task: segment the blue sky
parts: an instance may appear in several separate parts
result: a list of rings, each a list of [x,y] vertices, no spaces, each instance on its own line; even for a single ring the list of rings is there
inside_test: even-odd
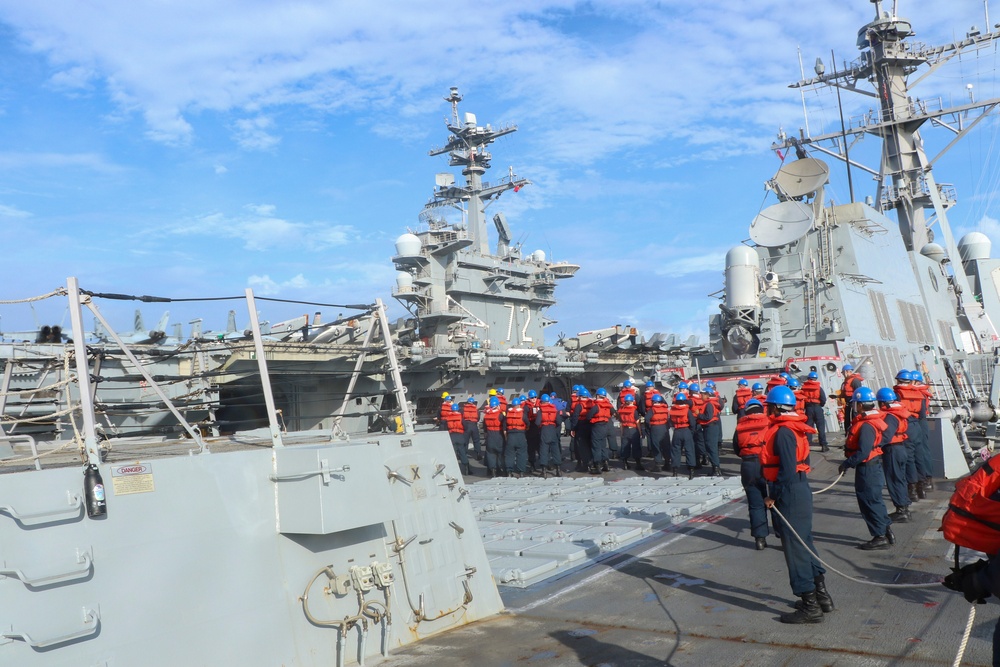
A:
[[[548,337],[625,322],[651,332],[704,333],[718,303],[706,296],[721,288],[726,250],[747,237],[747,226],[767,200],[762,184],[780,165],[768,148],[780,125],[791,133],[802,125],[802,98],[786,85],[799,78],[798,46],[808,73],[817,57],[854,60],[856,30],[875,15],[867,0],[731,0],[722,2],[533,0],[466,6],[413,0],[380,2],[221,0],[97,0],[93,2],[0,0],[0,224],[7,242],[0,298],[20,298],[49,291],[73,274],[89,290],[182,297],[237,295],[250,285],[260,296],[337,303],[391,299],[393,241],[416,220],[446,162],[426,152],[444,143],[447,89],[457,85],[481,123],[517,122],[520,130],[493,145],[494,174],[513,168],[534,184],[499,201],[523,247],[583,265],[576,278],[562,283]],[[990,159],[998,124],[990,120],[934,168],[939,181],[956,183],[961,204],[950,215],[959,232],[980,228],[1000,242],[995,173],[980,169]],[[953,40],[984,20],[981,0],[900,0],[898,13],[913,20],[919,40],[933,44]],[[994,96],[997,52],[991,49],[948,67],[921,96],[963,102],[970,82],[978,100]],[[2,311],[5,331],[40,323],[67,323],[63,301]],[[241,304],[170,305],[172,323],[203,316],[206,329],[223,328],[228,308],[238,307],[240,327],[247,321]],[[839,126],[835,96],[808,93],[812,133]],[[130,330],[133,304],[99,302],[119,330]],[[263,318],[278,321],[315,308],[264,303]],[[843,168],[835,163],[828,198],[847,200]],[[867,100],[844,96],[848,115],[864,113]],[[165,308],[143,305],[147,325],[157,321]],[[873,192],[871,181],[855,174],[858,196]],[[877,145],[868,139],[858,150],[858,158]]]

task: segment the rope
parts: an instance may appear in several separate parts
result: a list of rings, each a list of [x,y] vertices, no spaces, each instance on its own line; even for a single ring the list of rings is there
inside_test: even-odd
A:
[[[0,466],[5,465],[12,465],[30,462],[59,453],[70,448],[78,443],[74,440],[70,440],[56,448],[44,452],[40,452],[37,456],[33,455],[24,457],[0,459]]]
[[[960,644],[959,649],[952,667],[960,667],[973,627],[976,613],[976,604],[971,604],[969,615],[965,630]]]
[[[0,304],[6,304],[4,305],[25,303],[44,300],[56,296],[65,296],[67,293],[64,287],[60,287],[50,293],[37,296],[14,300],[0,300]]]
[[[784,516],[780,512],[776,507],[772,506],[770,509],[781,519],[792,534],[808,552],[822,564],[829,569],[843,577],[854,582],[867,585],[888,588],[912,589],[913,588],[927,588],[936,587],[941,585],[940,581],[930,583],[918,584],[898,584],[877,582],[860,579],[851,576],[838,570],[822,559],[811,549],[810,549]]]
[[[812,492],[812,495],[816,495],[821,494],[829,490],[835,486],[844,475],[845,473],[841,472],[838,476],[832,483],[820,490]]]
[[[75,377],[67,377],[66,379],[57,381],[48,385],[40,387],[24,389],[12,390],[5,392],[0,392],[0,396],[16,396],[24,394],[40,393],[61,387],[75,381]]]
[[[78,405],[77,407],[72,407],[44,415],[30,418],[14,418],[3,415],[0,419],[6,424],[16,424],[42,422],[71,413],[78,409]]]

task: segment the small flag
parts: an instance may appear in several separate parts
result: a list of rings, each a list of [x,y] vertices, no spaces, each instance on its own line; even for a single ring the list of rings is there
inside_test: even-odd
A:
[[[515,185],[513,189],[515,193],[519,191],[520,190],[522,186],[520,185]]]
[[[775,151],[778,156],[780,160],[784,161],[785,157],[781,151],[780,149]]]

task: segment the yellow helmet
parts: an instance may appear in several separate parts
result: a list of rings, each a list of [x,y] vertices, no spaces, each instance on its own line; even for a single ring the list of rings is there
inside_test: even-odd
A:
[[[496,389],[490,389],[488,393],[489,396],[496,396],[497,394],[497,393]]]
[[[441,396],[442,399],[447,398],[449,397],[449,393],[447,392],[443,392]]]

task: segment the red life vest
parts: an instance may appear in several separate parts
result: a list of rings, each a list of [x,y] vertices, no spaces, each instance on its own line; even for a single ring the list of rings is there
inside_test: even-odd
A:
[[[688,401],[691,408],[696,416],[702,412],[704,405],[707,401],[702,397],[700,393],[688,393]]]
[[[502,430],[502,426],[501,421],[502,413],[499,408],[487,408],[484,414],[484,425],[487,431],[498,432]]]
[[[929,400],[933,398],[933,394],[927,384],[919,383],[915,383],[917,384],[910,385],[920,390],[924,394],[925,398]]]
[[[897,420],[898,426],[895,434],[889,442],[882,444],[893,445],[904,442],[907,437],[909,411],[898,403],[890,403],[888,410],[881,410],[884,415],[892,414]]]
[[[666,425],[670,414],[670,408],[663,401],[653,403],[649,414],[649,425]]]
[[[802,398],[805,404],[820,404],[821,384],[818,380],[807,380],[802,384],[801,393]]]
[[[579,402],[579,396],[574,392],[571,396],[568,408],[570,414],[572,414],[576,407]]]
[[[644,399],[647,412],[651,409],[653,400],[653,396],[660,395],[660,393],[654,388],[648,388],[645,392]]]
[[[507,399],[505,395],[498,394],[497,399],[498,397],[500,403],[499,407],[502,413],[506,413],[508,405]]]
[[[774,388],[778,386],[784,386],[787,384],[784,378],[780,376],[771,376],[768,381],[765,390],[765,394],[770,392]]]
[[[478,406],[474,403],[467,402],[462,404],[462,416],[464,420],[477,422],[479,417]]]
[[[909,411],[911,417],[917,416],[922,408],[924,398],[924,394],[918,387],[911,385],[895,385],[894,390],[902,407]]]
[[[886,425],[880,412],[873,410],[856,416],[852,423],[851,428],[846,440],[845,447],[846,456],[850,457],[859,450],[858,443],[861,429],[865,424],[869,424],[875,429],[876,433],[875,441],[872,450],[862,463],[866,463],[878,456],[882,454],[881,443],[882,439],[882,435],[886,429]]]
[[[594,423],[606,423],[610,420],[612,407],[610,401],[605,397],[599,397],[594,400],[594,404],[597,408],[597,413],[592,417],[591,422]]]
[[[464,426],[461,411],[449,411],[444,417],[449,433],[458,434],[464,433]]]
[[[526,430],[526,425],[524,421],[525,412],[524,411],[524,404],[514,407],[510,407],[507,414],[507,425],[508,431],[522,431]]]
[[[696,411],[696,420],[699,425],[707,425],[719,421],[719,417],[720,413],[719,409],[716,405],[717,401],[713,401],[711,397],[707,399],[702,399],[701,401],[700,410]],[[713,408],[711,417],[707,418],[703,415],[709,405]]]
[[[764,435],[764,444],[760,451],[760,458],[764,478],[768,481],[776,482],[778,477],[780,458],[774,453],[774,439],[779,429],[783,427],[791,430],[795,436],[796,446],[796,472],[808,473],[811,469],[808,463],[810,449],[807,436],[816,433],[816,429],[807,425],[805,416],[794,413],[784,413],[770,418],[770,424]]]
[[[678,403],[674,402],[669,408],[669,419],[674,428],[679,429],[690,428],[690,416],[691,406],[686,403]]]
[[[445,422],[447,419],[447,413],[453,412],[451,409],[453,404],[451,401],[443,401],[439,413],[439,417],[442,422]]]
[[[767,430],[770,425],[770,418],[764,413],[754,413],[746,416],[738,422],[735,434],[740,456],[758,456],[765,442],[764,437]]]
[[[541,426],[545,427],[550,426],[555,426],[557,421],[558,411],[554,405],[550,403],[542,403],[539,408],[541,412]]]
[[[946,539],[956,545],[983,552],[991,556],[1000,552],[1000,501],[992,499],[1000,487],[1000,470],[994,468],[989,459],[975,471],[955,482],[955,489],[942,520],[942,530]]]
[[[747,401],[752,397],[752,390],[748,387],[738,387],[735,392],[734,401],[738,411],[743,410]]]
[[[624,397],[631,395],[634,399],[636,396],[636,391],[634,387],[624,387],[620,392],[618,398],[619,405],[624,405],[626,398]]]
[[[637,423],[636,419],[637,407],[634,402],[626,403],[618,409],[619,417],[623,428],[637,428]]]
[[[580,409],[578,422],[582,422],[591,423],[588,414],[593,404],[593,400],[590,398],[581,398],[579,402]]]
[[[860,375],[852,372],[845,373],[845,374],[842,386],[842,395],[849,403],[853,395],[854,389],[852,385],[854,378],[857,377],[860,379]]]

